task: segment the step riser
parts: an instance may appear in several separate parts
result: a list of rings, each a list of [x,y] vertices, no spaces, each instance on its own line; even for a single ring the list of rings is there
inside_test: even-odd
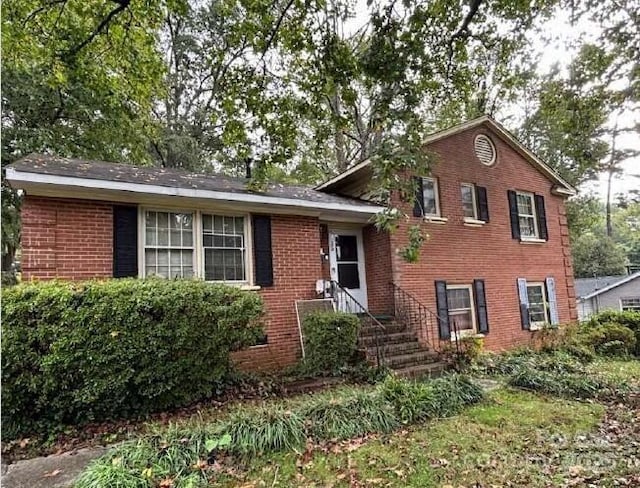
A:
[[[391,356],[393,357],[384,356],[382,362],[390,368],[394,369],[411,366],[424,365],[437,363],[440,359],[431,355],[425,355],[415,354],[417,355],[399,356]]]
[[[417,342],[408,342],[406,343],[390,344],[385,344],[380,347],[385,356],[402,355],[420,351],[423,347]],[[367,355],[372,356],[376,356],[376,350],[375,346],[371,346],[366,348]]]
[[[364,327],[360,329],[360,337],[366,337],[373,336],[377,333],[381,336],[397,333],[407,332],[407,328],[403,325],[397,324],[384,324],[384,330],[376,327]]]
[[[436,378],[440,376],[445,373],[447,368],[444,363],[435,363],[424,367],[420,367],[408,368],[404,370],[396,370],[395,373],[397,376],[408,379],[425,378]]]
[[[379,345],[382,346],[394,344],[411,343],[416,343],[418,342],[416,337],[410,334],[406,333],[402,333],[394,335],[386,336],[382,336],[382,335],[378,337]],[[360,337],[359,344],[363,347],[369,348],[376,346],[376,336],[370,336],[368,337]]]

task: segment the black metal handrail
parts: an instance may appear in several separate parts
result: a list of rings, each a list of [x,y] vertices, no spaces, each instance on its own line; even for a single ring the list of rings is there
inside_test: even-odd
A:
[[[337,310],[356,314],[366,318],[370,326],[374,327],[375,344],[376,352],[376,366],[380,368],[382,360],[382,352],[380,344],[380,336],[386,329],[384,325],[346,289],[334,280],[330,280],[329,294],[334,301]]]
[[[396,317],[408,326],[418,337],[418,339],[424,342],[436,351],[442,351],[443,346],[449,346],[452,342],[448,339],[441,339],[439,333],[440,316],[421,303],[415,296],[405,290],[395,283],[391,283],[394,302],[394,308]],[[456,324],[454,320],[451,325],[453,329],[452,334],[456,354],[460,354],[459,335]]]

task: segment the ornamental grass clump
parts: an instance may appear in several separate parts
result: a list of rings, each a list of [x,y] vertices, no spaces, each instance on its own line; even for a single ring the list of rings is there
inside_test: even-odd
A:
[[[387,433],[398,427],[398,422],[394,414],[393,408],[385,402],[383,398],[374,391],[364,391],[357,389],[342,390],[338,395],[330,394],[314,396],[301,408],[309,436],[318,441],[335,439],[342,440],[361,436],[371,433]]]

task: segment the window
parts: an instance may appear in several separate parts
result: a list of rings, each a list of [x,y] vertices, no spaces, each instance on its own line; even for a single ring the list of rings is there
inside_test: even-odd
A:
[[[422,180],[422,187],[424,211],[424,216],[440,216],[440,212],[437,180],[435,178],[423,177]]]
[[[469,184],[463,183],[461,186],[461,191],[463,214],[464,218],[474,219],[478,219],[476,196],[475,186],[473,184]]]
[[[188,212],[179,212],[148,210],[142,213],[144,235],[140,239],[143,244],[144,261],[143,276],[159,276],[167,278],[191,278],[195,276],[211,281],[246,283],[250,281],[249,260],[247,246],[247,236],[248,220],[246,216],[235,216],[204,214],[198,211]]]
[[[533,239],[538,238],[538,233],[536,212],[534,200],[534,195],[530,193],[516,192],[517,204],[517,208],[519,228],[521,238],[525,239],[528,238]]]
[[[189,278],[194,276],[193,213],[182,213],[151,211],[146,211],[145,216],[144,257],[145,265],[145,276],[161,276],[167,278]]]
[[[245,257],[246,253],[245,242],[245,225],[243,217],[212,215],[202,214],[202,238],[204,253],[204,279],[212,281],[246,281]]]
[[[475,334],[476,330],[475,321],[475,317],[472,294],[472,289],[471,285],[447,285],[447,296],[449,323],[452,333],[458,333],[458,335]]]
[[[640,311],[640,297],[628,297],[624,298],[621,298],[621,311]]]
[[[544,283],[527,283],[527,294],[529,306],[529,318],[531,326],[540,326],[549,322],[548,317],[548,305]]]

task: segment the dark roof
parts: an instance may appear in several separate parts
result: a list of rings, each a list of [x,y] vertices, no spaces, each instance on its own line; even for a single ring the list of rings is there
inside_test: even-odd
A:
[[[612,285],[628,277],[628,275],[622,275],[620,276],[607,276],[592,278],[581,278],[575,279],[576,294],[578,298],[584,297],[593,293],[596,291]]]
[[[271,184],[262,192],[254,192],[247,189],[248,179],[215,174],[191,173],[183,170],[152,167],[142,167],[125,164],[65,158],[49,155],[31,154],[9,165],[17,171],[47,175],[99,180],[178,188],[247,194],[257,194],[269,197],[302,200],[319,203],[369,205],[373,207],[374,203],[359,199],[334,195],[316,190],[311,187],[298,185]]]

